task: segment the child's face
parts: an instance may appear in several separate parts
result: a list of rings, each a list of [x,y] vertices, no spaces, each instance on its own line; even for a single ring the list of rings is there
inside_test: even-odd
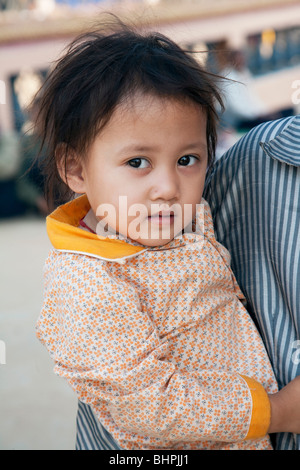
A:
[[[118,107],[108,124],[95,140],[90,148],[88,156],[82,164],[75,186],[70,185],[75,192],[86,193],[89,200],[94,218],[94,229],[100,220],[114,231],[147,246],[158,246],[168,243],[190,223],[195,214],[196,206],[201,201],[207,166],[206,116],[199,107],[191,103],[141,95],[134,98],[133,102]],[[72,177],[67,180],[72,183]]]

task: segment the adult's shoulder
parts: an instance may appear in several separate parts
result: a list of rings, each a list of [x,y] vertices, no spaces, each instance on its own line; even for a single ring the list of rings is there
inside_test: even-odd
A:
[[[266,122],[254,128],[244,136],[233,146],[226,152],[216,164],[212,173],[220,171],[227,165],[239,164],[244,162],[249,159],[252,159],[258,156],[263,156],[266,154],[287,163],[291,163],[291,155],[294,160],[292,162],[300,164],[300,155],[299,151],[300,135],[300,115],[297,115],[273,121]]]
[[[223,199],[224,194],[233,183],[243,185],[250,176],[254,180],[261,177],[261,169],[268,159],[272,168],[272,162],[279,162],[284,165],[300,166],[300,115],[297,115],[261,124],[250,131],[244,136],[217,161],[213,168],[207,176],[204,195],[211,205],[216,197],[216,191],[219,192],[218,202]]]
[[[240,214],[241,210],[245,213],[250,213],[254,206],[259,208],[268,194],[278,194],[274,189],[286,185],[287,178],[295,185],[299,185],[300,181],[299,177],[300,157],[300,115],[264,123],[254,128],[243,137],[217,161],[213,168],[207,176],[203,195],[210,205],[215,224],[218,216],[222,221],[226,212],[226,223],[231,223],[228,214]],[[291,193],[285,192],[285,199],[291,197]]]

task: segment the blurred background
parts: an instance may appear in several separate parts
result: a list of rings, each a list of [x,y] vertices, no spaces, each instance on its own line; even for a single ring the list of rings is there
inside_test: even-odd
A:
[[[31,125],[34,114],[34,106],[28,107],[47,74],[66,46],[76,35],[96,26],[103,11],[113,11],[123,19],[132,21],[144,30],[155,29],[167,35],[195,54],[210,71],[235,80],[223,86],[226,111],[221,117],[217,158],[249,129],[260,122],[299,113],[300,96],[300,0],[258,0],[74,0],[0,0],[0,301],[0,450],[74,449],[76,410],[76,398],[66,384],[52,373],[52,365],[47,353],[35,338],[34,326],[42,303],[42,273],[44,261],[50,248],[45,229],[45,217],[49,211],[43,196],[43,179],[37,166],[32,164],[38,149],[33,145]]]

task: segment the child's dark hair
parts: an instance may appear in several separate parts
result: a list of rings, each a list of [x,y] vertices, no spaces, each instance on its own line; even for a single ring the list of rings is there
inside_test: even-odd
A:
[[[207,117],[207,137],[209,166],[213,163],[216,144],[218,114],[216,110],[217,103],[223,107],[217,84],[217,78],[203,69],[197,60],[171,40],[161,34],[154,32],[142,34],[122,24],[118,25],[112,32],[106,29],[82,35],[71,44],[66,54],[59,60],[47,79],[40,93],[41,103],[37,126],[42,136],[42,145],[47,147],[48,156],[44,161],[44,168],[46,179],[46,195],[50,201],[57,186],[63,184],[58,172],[57,166],[66,168],[69,152],[73,151],[83,159],[90,144],[109,120],[118,105],[128,97],[140,92],[160,97],[189,100],[201,106]],[[57,152],[58,145],[63,148],[63,152]]]

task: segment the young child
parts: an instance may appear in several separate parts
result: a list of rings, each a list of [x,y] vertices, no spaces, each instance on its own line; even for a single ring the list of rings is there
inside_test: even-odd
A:
[[[188,54],[170,40],[156,33],[143,35],[123,27],[114,32],[106,31],[84,36],[75,41],[50,75],[44,87],[38,124],[49,152],[47,171],[49,193],[61,182],[76,195],[82,194],[54,211],[47,219],[47,230],[53,246],[45,266],[45,299],[37,327],[37,334],[55,362],[55,372],[66,379],[77,394],[80,401],[91,406],[100,423],[123,449],[271,449],[268,432],[281,431],[291,413],[294,419],[289,428],[295,426],[294,404],[299,390],[291,384],[288,390],[279,393],[267,355],[256,329],[242,303],[243,297],[231,272],[228,252],[215,240],[209,207],[201,197],[207,169],[213,162],[216,139],[216,102],[222,102],[214,79]]]

